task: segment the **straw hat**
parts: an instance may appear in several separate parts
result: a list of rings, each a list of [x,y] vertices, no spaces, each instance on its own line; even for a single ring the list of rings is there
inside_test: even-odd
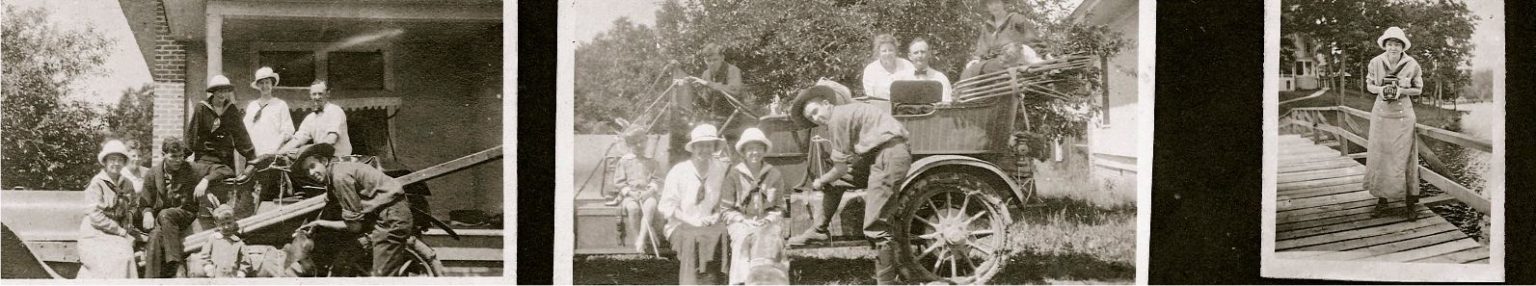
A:
[[[757,142],[765,145],[766,149],[772,149],[772,143],[759,128],[749,128],[743,131],[735,146],[736,150],[739,152],[744,152],[744,147],[749,143]]]
[[[1405,51],[1411,48],[1411,43],[1406,36],[1404,31],[1398,27],[1390,27],[1378,38],[1377,42],[1379,47],[1385,48],[1385,40],[1395,38],[1401,41],[1404,45],[1403,50]]]
[[[815,86],[802,90],[792,102],[791,107],[791,114],[790,118],[798,125],[803,126],[814,126],[818,125],[805,117],[804,113],[806,104],[813,100],[822,99],[826,99],[836,104],[845,104],[844,99],[851,99],[851,93],[848,88],[836,82],[824,79],[818,81]]]
[[[102,150],[98,154],[98,163],[104,164],[104,161],[107,156],[113,154],[118,154],[127,157],[127,150],[126,146],[122,141],[116,140],[109,140],[103,144]]]
[[[685,149],[690,152],[693,152],[697,143],[716,143],[721,142],[724,140],[718,136],[718,132],[714,126],[710,124],[698,124],[690,133],[691,140],[685,145]]]
[[[222,75],[215,75],[208,80],[208,87],[204,90],[207,92],[212,92],[216,89],[222,88],[233,89],[233,86],[228,78]]]
[[[280,76],[274,72],[272,68],[268,67],[262,67],[255,71],[255,76],[253,80],[250,85],[254,89],[259,89],[256,83],[263,79],[270,78],[274,80],[272,85],[277,86],[280,81]]]

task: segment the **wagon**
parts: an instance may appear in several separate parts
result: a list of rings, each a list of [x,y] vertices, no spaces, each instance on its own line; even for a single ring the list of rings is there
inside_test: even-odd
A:
[[[893,90],[891,103],[894,117],[907,127],[913,162],[908,173],[886,207],[893,227],[893,240],[907,268],[904,272],[941,277],[957,284],[983,284],[1004,268],[1010,254],[1008,228],[1020,215],[1023,205],[1033,193],[1033,172],[1029,160],[1015,149],[1014,134],[1027,123],[1017,121],[1021,96],[1028,96],[1026,75],[1032,67],[1016,67],[958,82],[955,94],[959,102],[939,103],[937,94]],[[622,210],[601,205],[602,199],[593,195],[606,189],[606,170],[623,148],[615,135],[595,135],[610,138],[605,141],[577,138],[580,144],[608,144],[607,152],[578,152],[576,254],[635,253],[630,245],[639,231],[622,229]],[[780,170],[783,175],[781,190],[803,189],[810,181],[830,168],[824,127],[804,128],[794,126],[787,114],[761,116],[749,123],[726,124],[724,134],[736,134],[746,126],[761,127],[775,144],[765,157],[766,163]],[[832,241],[807,247],[861,245],[862,191],[847,192],[830,226]],[[821,206],[820,192],[796,192],[790,195],[785,237],[814,227],[813,209]],[[654,147],[646,151],[661,162],[666,162],[664,147]],[[663,145],[666,136],[653,136],[651,146]],[[1071,59],[1072,65],[1057,65],[1075,69],[1079,59]],[[897,85],[893,89],[922,87],[918,85]]]

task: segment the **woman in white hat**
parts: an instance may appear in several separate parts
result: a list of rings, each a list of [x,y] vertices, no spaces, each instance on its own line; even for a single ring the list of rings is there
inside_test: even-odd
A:
[[[97,157],[103,169],[90,180],[84,191],[86,204],[85,215],[81,220],[79,227],[80,237],[77,242],[81,267],[76,278],[89,279],[125,279],[138,277],[133,248],[134,240],[147,241],[147,236],[128,226],[133,214],[133,206],[129,194],[129,187],[120,172],[128,162],[127,147],[120,141],[112,140],[105,143]]]
[[[1379,199],[1375,207],[1377,215],[1386,214],[1388,200],[1406,200],[1410,208],[1415,202],[1418,194],[1417,155],[1415,151],[1415,131],[1416,117],[1411,97],[1421,94],[1423,85],[1422,71],[1418,62],[1404,52],[1412,46],[1403,30],[1397,27],[1390,27],[1378,38],[1377,43],[1385,51],[1368,62],[1367,89],[1377,96],[1372,111],[1372,119],[1369,131],[1369,143],[1364,188]],[[1402,211],[1401,213],[1411,216],[1414,211]]]
[[[724,190],[727,196],[726,211],[723,220],[727,223],[731,239],[732,260],[729,283],[733,285],[747,283],[753,261],[760,257],[753,256],[747,245],[767,246],[769,252],[782,252],[783,238],[778,232],[779,224],[787,207],[781,190],[782,182],[782,175],[777,169],[764,163],[764,155],[771,149],[772,143],[759,128],[749,128],[743,131],[735,146],[736,150],[744,157],[744,161],[730,169]],[[777,264],[776,257],[781,259],[782,255],[767,255],[769,264]],[[788,283],[784,281],[776,284]]]
[[[245,109],[243,121],[250,135],[256,157],[275,153],[295,132],[295,125],[289,112],[289,107],[285,101],[272,95],[272,91],[279,82],[280,76],[269,67],[262,67],[255,72],[255,80],[249,85],[260,92],[260,97],[250,102]]]
[[[690,140],[684,147],[691,155],[689,160],[677,164],[666,174],[657,211],[667,221],[664,232],[679,257],[679,285],[722,284],[724,274],[728,272],[729,235],[723,224],[719,224],[727,198],[722,195],[727,168],[714,157],[724,143],[715,127],[709,124],[699,124],[690,133]]]

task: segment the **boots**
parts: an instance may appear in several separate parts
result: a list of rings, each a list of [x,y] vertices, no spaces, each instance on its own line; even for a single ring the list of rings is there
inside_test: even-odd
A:
[[[877,285],[892,285],[897,284],[899,264],[895,247],[889,242],[882,242],[877,245],[877,255],[875,279]]]
[[[1378,198],[1378,199],[1373,209],[1372,217],[1379,217],[1387,214],[1386,212],[1388,209],[1388,200],[1385,198]]]
[[[823,229],[815,228],[811,228],[804,232],[789,239],[787,243],[791,246],[800,246],[805,245],[812,241],[826,241],[829,237],[828,231]]]
[[[1405,207],[1402,212],[1405,217],[1409,220],[1417,220],[1417,213],[1416,208],[1418,200],[1418,197],[1414,195],[1407,195],[1406,198]]]

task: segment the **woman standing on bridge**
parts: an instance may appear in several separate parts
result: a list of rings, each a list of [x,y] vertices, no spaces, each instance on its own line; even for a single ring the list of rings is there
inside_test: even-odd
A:
[[[1418,188],[1417,160],[1415,133],[1416,118],[1412,101],[1402,98],[1420,95],[1423,85],[1422,72],[1417,61],[1404,52],[1412,46],[1403,30],[1397,27],[1390,27],[1378,39],[1378,45],[1385,51],[1371,60],[1368,67],[1367,88],[1370,92],[1377,95],[1372,112],[1372,119],[1369,131],[1369,143],[1364,188],[1378,199],[1375,209],[1377,215],[1386,214],[1388,200],[1406,199],[1407,205],[1401,213],[1411,217],[1415,212],[1411,209],[1417,200]]]

